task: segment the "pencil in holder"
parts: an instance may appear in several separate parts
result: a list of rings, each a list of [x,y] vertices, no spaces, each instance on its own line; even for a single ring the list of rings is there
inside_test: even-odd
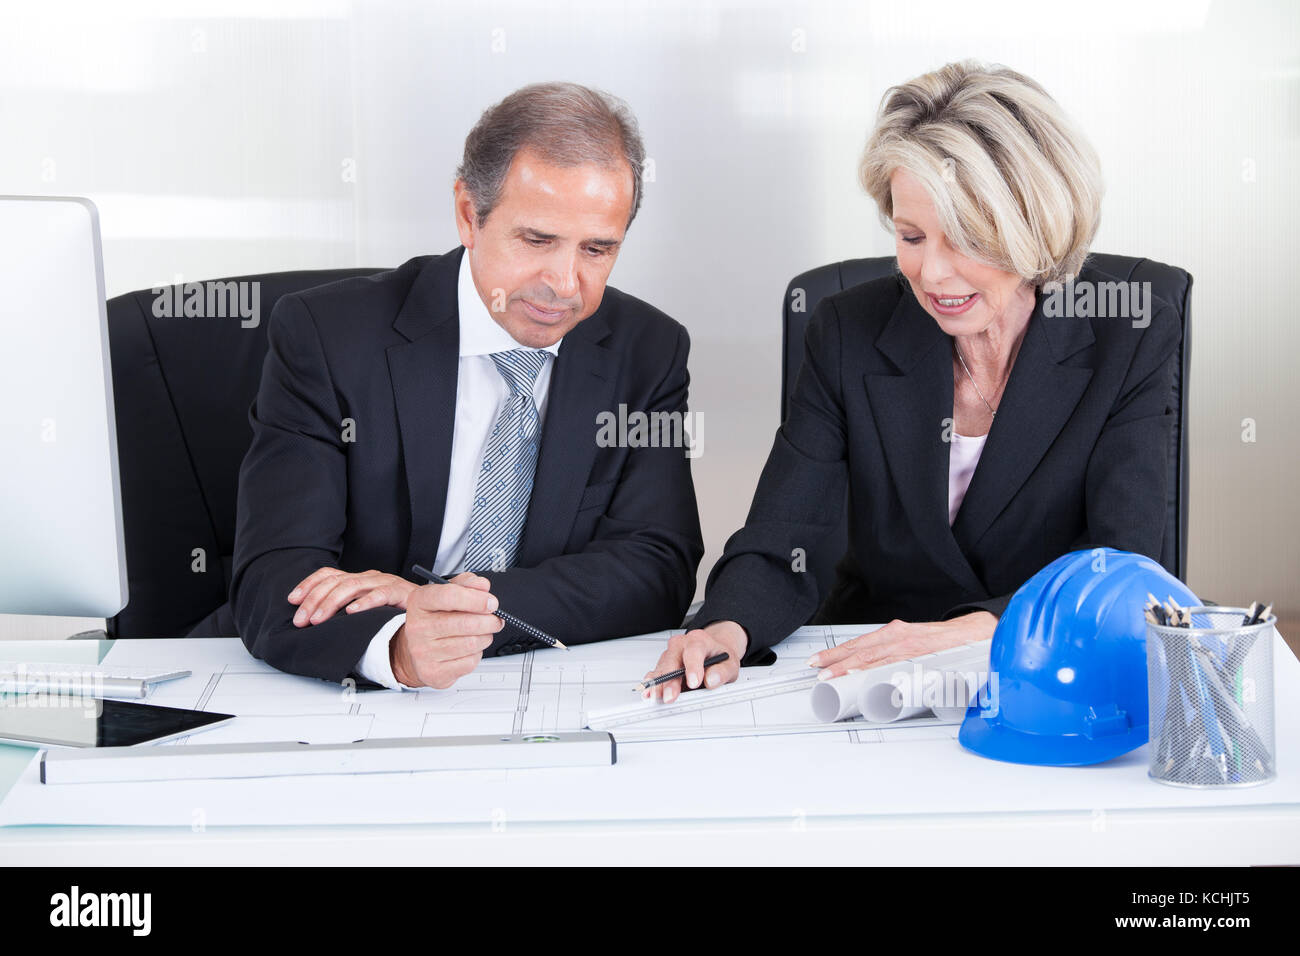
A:
[[[1190,608],[1190,628],[1147,623],[1147,646],[1149,702],[1150,777],[1162,783],[1192,788],[1253,786],[1265,783],[1276,777],[1273,683],[1273,651],[1274,615],[1248,626],[1249,611],[1219,606]]]

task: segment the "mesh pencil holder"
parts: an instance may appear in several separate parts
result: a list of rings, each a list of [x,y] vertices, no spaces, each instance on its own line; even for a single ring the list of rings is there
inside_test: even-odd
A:
[[[1275,615],[1254,625],[1244,626],[1248,611],[1225,607],[1191,607],[1191,628],[1147,624],[1150,759],[1149,776],[1168,785],[1198,788],[1256,786],[1276,777],[1273,681],[1273,639]]]

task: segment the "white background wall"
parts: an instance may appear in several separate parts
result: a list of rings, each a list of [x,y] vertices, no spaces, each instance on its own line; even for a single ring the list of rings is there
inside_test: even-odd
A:
[[[640,119],[655,173],[612,283],[657,305],[690,327],[693,407],[706,415],[705,453],[694,465],[708,549],[700,580],[742,519],[778,420],[780,297],[793,274],[830,260],[891,253],[892,241],[854,180],[856,160],[885,87],[965,56],[1005,63],[1037,79],[1074,115],[1100,151],[1108,186],[1097,250],[1163,259],[1194,274],[1190,584],[1202,595],[1226,603],[1270,598],[1285,612],[1300,612],[1297,501],[1297,279],[1300,154],[1300,4],[1091,0],[1088,4],[929,2],[472,2],[236,0],[80,3],[50,1],[0,7],[0,193],[85,195],[100,206],[109,296],[165,282],[283,269],[390,265],[455,246],[449,191],[465,135],[483,108],[528,81],[568,79],[604,88],[627,99]],[[0,637],[58,636],[87,624],[69,619],[0,619]],[[1247,418],[1255,420],[1256,442],[1241,441]]]

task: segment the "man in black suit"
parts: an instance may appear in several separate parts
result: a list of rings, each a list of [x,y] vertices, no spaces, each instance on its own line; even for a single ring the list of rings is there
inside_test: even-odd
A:
[[[282,670],[332,680],[360,677],[391,687],[448,687],[489,655],[543,647],[489,613],[501,606],[569,644],[677,626],[690,601],[703,548],[686,447],[610,440],[598,425],[621,407],[667,416],[686,416],[688,334],[674,319],[605,284],[640,200],[643,150],[633,117],[618,100],[580,86],[556,83],[524,87],[485,113],[469,136],[455,188],[454,211],[462,246],[441,256],[420,256],[387,273],[339,282],[279,299],[268,326],[269,351],[251,418],[254,438],[241,469],[231,603],[240,634],[251,652]],[[428,566],[454,583],[419,586],[407,577],[413,564]]]

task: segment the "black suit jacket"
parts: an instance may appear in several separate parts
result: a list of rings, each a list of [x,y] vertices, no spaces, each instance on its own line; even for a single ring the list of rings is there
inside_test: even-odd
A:
[[[953,393],[951,342],[898,275],[862,284],[822,300],[809,323],[803,360],[788,410],[759,482],[745,526],[732,537],[709,578],[704,605],[692,624],[734,619],[748,629],[751,657],[813,618],[818,624],[940,620],[982,608],[1000,616],[1014,591],[1051,560],[1071,550],[1101,545],[1158,556],[1164,524],[1168,448],[1173,415],[1168,405],[1181,326],[1172,306],[1154,299],[1148,327],[1135,328],[1131,319],[1048,317],[1040,291],[996,417],[954,525],[948,524],[948,472]],[[798,551],[817,549],[826,530],[841,520],[847,480],[849,545],[830,595],[820,595],[812,573],[798,571]],[[1085,267],[1079,280],[1106,281]]]
[[[279,299],[269,321],[267,354],[258,393],[249,415],[254,437],[240,471],[231,605],[239,632],[251,653],[286,671],[338,681],[352,673],[374,635],[400,608],[377,608],[298,628],[287,595],[302,578],[323,565],[356,572],[376,568],[423,584],[410,570],[413,563],[432,566],[439,543],[449,476],[459,358],[457,283],[462,247],[444,255],[418,257],[389,272],[338,282]],[[689,338],[681,324],[633,297],[607,287],[600,308],[566,335],[553,368],[533,491],[515,568],[485,574],[503,607],[570,644],[678,626],[692,598],[703,548],[688,458],[681,448],[597,447],[597,415],[626,403],[629,410],[686,412]],[[528,638],[507,625],[487,653],[510,653],[533,646]]]

